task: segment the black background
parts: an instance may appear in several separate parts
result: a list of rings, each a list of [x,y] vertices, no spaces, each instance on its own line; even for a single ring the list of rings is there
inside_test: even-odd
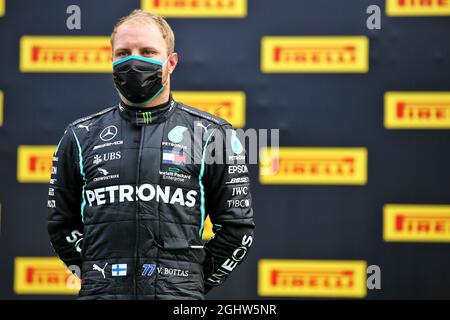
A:
[[[214,290],[208,297],[226,299],[257,299],[257,261],[262,258],[363,260],[380,266],[382,274],[382,289],[369,291],[367,298],[450,298],[450,257],[448,244],[430,243],[384,243],[382,237],[382,206],[387,203],[424,204],[450,204],[450,198],[450,135],[448,130],[385,130],[383,123],[383,96],[386,91],[450,91],[450,17],[387,18],[384,13],[384,0],[365,0],[249,0],[248,15],[245,19],[168,19],[176,34],[176,50],[180,56],[180,62],[172,78],[172,90],[243,90],[247,96],[247,128],[279,128],[281,146],[368,147],[368,183],[364,186],[341,186],[259,185],[256,166],[251,167],[256,229],[254,246],[247,260],[221,287]],[[76,119],[115,104],[117,99],[110,74],[80,73],[19,73],[19,39],[24,35],[109,35],[117,19],[140,6],[140,1],[6,0],[6,16],[0,18],[0,88],[5,94],[4,123],[0,130],[0,202],[2,206],[0,245],[0,298],[33,298],[37,296],[18,296],[13,293],[14,256],[53,256],[46,230],[46,214],[47,184],[19,184],[17,180],[17,149],[19,145],[56,145],[67,124]],[[263,74],[260,70],[260,40],[265,35],[367,35],[370,40],[370,71],[366,74]],[[66,7],[72,4],[80,5],[82,14],[82,29],[73,31],[66,29]],[[382,9],[382,30],[366,29],[366,7],[377,3]]]

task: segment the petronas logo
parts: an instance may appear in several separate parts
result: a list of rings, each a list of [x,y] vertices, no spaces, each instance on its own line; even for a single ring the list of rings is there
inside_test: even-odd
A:
[[[173,143],[180,143],[183,139],[183,134],[187,129],[186,127],[182,126],[175,126],[168,134],[168,139]]]
[[[232,149],[235,154],[241,154],[243,150],[243,147],[241,143],[237,137],[235,131],[232,132],[231,141],[231,145]]]

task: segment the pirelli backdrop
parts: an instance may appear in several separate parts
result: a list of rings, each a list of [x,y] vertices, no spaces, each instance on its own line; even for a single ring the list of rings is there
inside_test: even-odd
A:
[[[226,118],[237,128],[280,129],[280,148],[278,154],[270,148],[261,149],[261,165],[250,166],[256,229],[254,245],[248,258],[220,288],[214,290],[209,297],[228,299],[261,298],[450,298],[450,0],[168,0],[50,1],[0,0],[0,298],[74,298],[80,284],[54,256],[46,231],[48,182],[50,177],[52,153],[67,124],[76,119],[118,103],[112,80],[109,35],[116,20],[136,8],[154,11],[167,17],[175,32],[180,62],[172,79],[175,99]],[[81,10],[81,29],[70,30],[66,25],[69,5],[77,5]],[[376,17],[378,11],[380,29],[368,29],[367,20]],[[208,220],[203,237],[208,240],[213,234]]]

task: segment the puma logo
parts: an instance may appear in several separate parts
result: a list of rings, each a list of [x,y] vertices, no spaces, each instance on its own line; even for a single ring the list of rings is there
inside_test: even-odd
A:
[[[204,126],[201,122],[197,122],[196,125],[204,129],[206,134],[206,131],[207,133],[208,127],[212,124],[207,125],[209,126]]]
[[[106,278],[105,273],[105,269],[108,264],[109,263],[106,263],[103,268],[101,268],[96,264],[93,265],[93,270],[101,272],[103,276],[103,278]]]
[[[90,124],[86,126],[81,124],[76,127],[81,128],[85,128],[89,133],[89,126],[92,124]]]

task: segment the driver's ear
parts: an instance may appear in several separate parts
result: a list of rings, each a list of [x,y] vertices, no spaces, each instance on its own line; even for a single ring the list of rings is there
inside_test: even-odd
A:
[[[172,74],[175,69],[176,66],[178,62],[178,54],[175,52],[170,55],[169,54],[169,59],[170,63],[168,64],[169,66],[169,74]]]

